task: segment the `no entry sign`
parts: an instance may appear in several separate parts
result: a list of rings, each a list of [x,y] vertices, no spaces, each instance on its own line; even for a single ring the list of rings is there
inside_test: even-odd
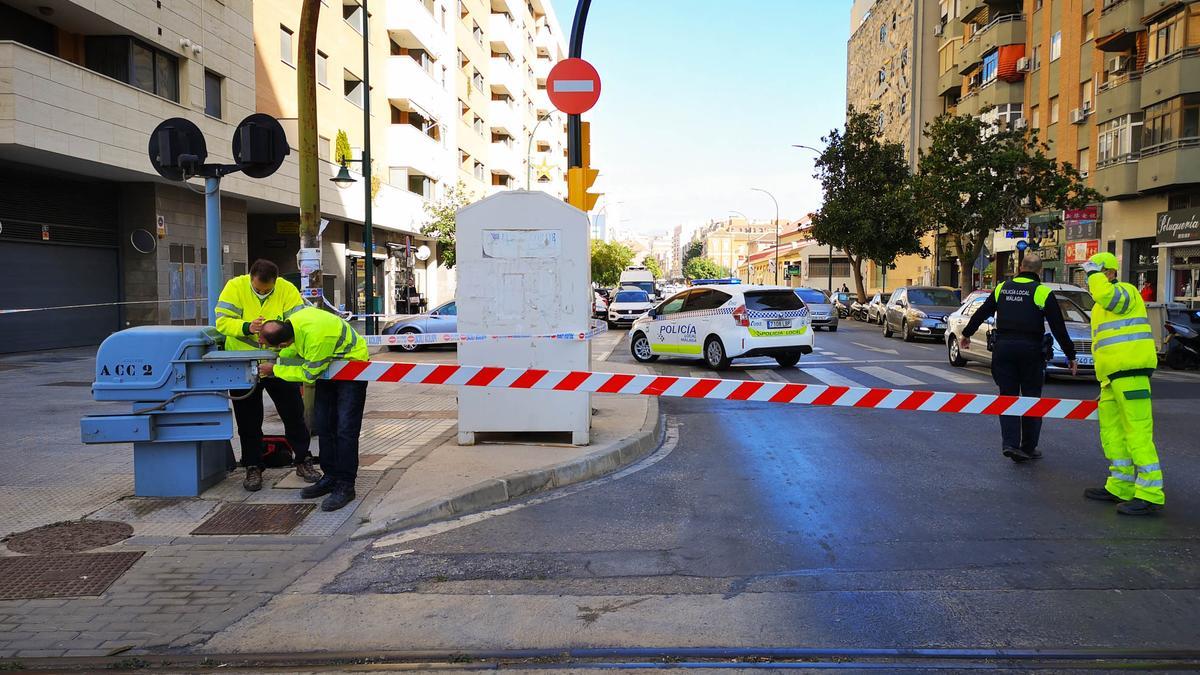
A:
[[[595,68],[585,60],[577,58],[570,58],[558,62],[552,69],[547,78],[547,93],[552,104],[559,110],[568,114],[580,114],[592,108],[598,100],[601,87],[599,75]]]

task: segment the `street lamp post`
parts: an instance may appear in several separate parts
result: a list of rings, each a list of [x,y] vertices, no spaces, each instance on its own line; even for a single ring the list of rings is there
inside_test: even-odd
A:
[[[527,144],[527,157],[526,161],[527,169],[527,183],[526,190],[531,190],[531,182],[532,168],[531,161],[532,147],[536,133],[542,122],[546,121],[553,113],[547,112],[538,120],[530,133],[529,140]]]
[[[827,276],[828,290],[831,297],[833,292],[832,275],[832,269],[833,253],[834,249],[832,244],[830,243],[827,261]],[[802,144],[792,144],[792,147],[806,149],[815,152],[819,157],[822,153],[822,151],[814,147]]]
[[[749,216],[737,210],[730,210],[729,213],[740,217],[749,224],[750,221]],[[750,267],[748,257],[747,258],[745,269],[746,275],[746,283],[749,284],[751,280],[750,273]],[[740,273],[737,277],[740,278]]]
[[[779,286],[779,258],[780,240],[779,217],[779,207],[776,198],[767,190],[759,188],[751,188],[752,191],[762,192],[771,198],[775,206],[775,217],[774,222],[776,231],[775,252],[775,284]]]

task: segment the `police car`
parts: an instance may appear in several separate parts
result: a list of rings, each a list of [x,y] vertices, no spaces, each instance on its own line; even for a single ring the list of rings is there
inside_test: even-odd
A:
[[[808,309],[793,289],[778,286],[732,285],[711,284],[692,287],[667,299],[635,321],[630,330],[632,355],[639,362],[652,362],[663,356],[704,360],[714,370],[727,369],[732,359],[762,356],[774,357],[781,367],[791,367],[797,364],[802,355],[812,353],[814,338]]]

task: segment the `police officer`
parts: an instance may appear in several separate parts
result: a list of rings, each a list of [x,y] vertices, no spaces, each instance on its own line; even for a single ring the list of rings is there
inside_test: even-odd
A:
[[[1001,395],[1041,397],[1045,377],[1045,362],[1044,324],[1048,323],[1053,335],[1069,361],[1072,374],[1077,373],[1076,354],[1054,293],[1040,282],[1041,258],[1034,254],[1027,254],[1022,260],[1019,273],[1010,280],[999,284],[974,314],[962,333],[961,346],[969,349],[970,338],[984,321],[995,315],[995,338],[992,362],[992,374]],[[1037,448],[1042,420],[1034,417],[1001,416],[1000,421],[1004,454],[1016,463],[1039,458],[1043,455]]]
[[[1154,441],[1150,379],[1157,364],[1157,351],[1143,298],[1132,284],[1117,281],[1118,262],[1114,254],[1104,252],[1093,256],[1082,268],[1088,272],[1088,288],[1095,302],[1091,315],[1091,323],[1096,376],[1101,386],[1098,411],[1101,444],[1110,464],[1110,475],[1103,488],[1086,488],[1085,498],[1118,503],[1117,512],[1127,515],[1150,515],[1160,510],[1165,502],[1162,473]]]

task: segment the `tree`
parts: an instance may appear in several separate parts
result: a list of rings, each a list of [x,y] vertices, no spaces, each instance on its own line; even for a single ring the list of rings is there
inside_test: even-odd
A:
[[[729,270],[706,258],[697,256],[690,259],[684,267],[684,275],[688,280],[703,279],[712,279],[725,278],[729,276]]]
[[[336,133],[335,140],[334,162],[339,165],[352,159],[352,150],[348,140],[348,136],[345,130],[340,129]]]
[[[643,260],[643,264],[656,280],[664,277],[660,261],[655,257],[651,255],[647,255]]]
[[[455,251],[456,223],[456,215],[458,210],[475,201],[474,195],[466,187],[461,181],[454,186],[439,200],[424,204],[429,221],[421,227],[421,233],[434,238],[437,244],[438,258],[441,264],[448,268],[453,268],[456,263]]]
[[[881,266],[894,268],[897,256],[912,254],[929,255],[921,240],[926,228],[916,209],[913,197],[910,171],[902,144],[882,140],[874,109],[870,112],[856,111],[852,106],[848,109],[845,131],[833,130],[823,140],[827,145],[815,164],[824,192],[824,205],[813,215],[812,235],[821,245],[831,245],[844,251],[848,258],[860,303],[866,300],[862,268],[864,262],[870,260]]]
[[[633,259],[634,253],[629,247],[617,242],[608,242],[593,240],[591,244],[591,260],[592,280],[603,287],[614,286],[619,283],[621,274]]]
[[[703,254],[704,242],[699,240],[692,240],[687,246],[681,259],[681,266],[685,267],[691,259],[701,256]]]
[[[1078,171],[1068,163],[1060,163],[1046,155],[1047,145],[1038,141],[1036,132],[1002,128],[969,116],[942,115],[933,121],[924,132],[929,141],[928,150],[921,152],[915,194],[920,213],[929,228],[940,227],[946,231],[960,263],[960,287],[964,295],[972,289],[970,270],[981,254],[985,241],[995,229],[1023,225],[1029,214],[1044,210],[1080,208],[1104,198],[1085,185]]]

